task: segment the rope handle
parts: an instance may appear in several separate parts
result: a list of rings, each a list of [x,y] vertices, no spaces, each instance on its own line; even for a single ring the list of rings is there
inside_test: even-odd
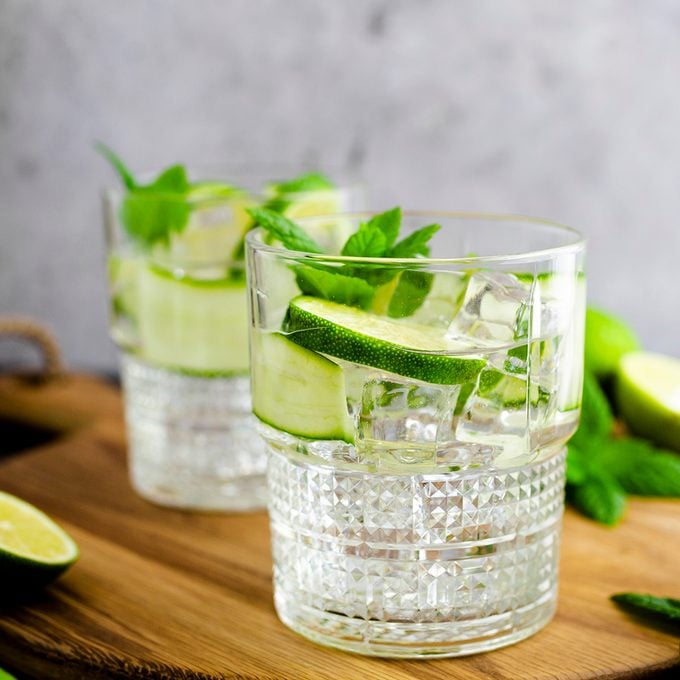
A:
[[[31,342],[42,352],[43,364],[42,377],[47,378],[55,377],[64,373],[64,363],[55,337],[45,326],[29,318],[9,316],[0,316],[0,337],[12,337]]]

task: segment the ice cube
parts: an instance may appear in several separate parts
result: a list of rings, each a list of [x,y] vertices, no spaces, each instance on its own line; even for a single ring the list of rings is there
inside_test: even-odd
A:
[[[356,431],[355,441],[361,457],[367,462],[372,462],[382,467],[400,467],[404,465],[435,464],[438,446],[444,441],[453,440],[454,413],[461,385],[430,385],[407,380],[394,376],[373,372],[365,376],[355,415]],[[357,367],[363,370],[366,375],[366,367]]]
[[[531,310],[539,289],[507,273],[481,271],[471,275],[461,308],[449,326],[446,335],[451,340],[473,342],[485,347],[510,344],[520,339],[530,337],[535,329],[531,327],[534,322]]]

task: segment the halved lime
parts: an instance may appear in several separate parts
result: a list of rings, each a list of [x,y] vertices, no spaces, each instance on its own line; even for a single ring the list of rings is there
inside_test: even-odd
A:
[[[626,354],[619,363],[616,385],[617,402],[621,413],[633,432],[649,439],[660,445],[680,451],[680,359],[659,354],[639,351]]]
[[[57,577],[78,559],[79,551],[73,539],[45,514],[30,504],[10,494],[0,491],[0,594],[7,595],[26,592],[45,585]]]
[[[589,307],[586,312],[585,341],[585,366],[599,378],[614,375],[620,360],[626,353],[641,349],[638,338],[629,326],[620,318],[610,313]]]
[[[428,326],[394,321],[362,310],[315,297],[301,296],[292,300],[289,306],[285,326],[289,339],[301,346],[320,353],[434,384],[461,384],[474,380],[487,362],[474,352],[468,346],[446,339],[444,330]]]

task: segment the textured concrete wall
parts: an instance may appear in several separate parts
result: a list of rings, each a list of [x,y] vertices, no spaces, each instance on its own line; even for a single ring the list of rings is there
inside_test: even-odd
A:
[[[680,288],[677,282],[680,241],[680,3],[673,0],[523,0],[194,0],[187,2],[124,0],[108,3],[79,0],[0,0],[0,310],[31,314],[51,322],[73,365],[101,367],[114,366],[115,351],[107,337],[102,240],[97,191],[113,177],[92,148],[93,139],[107,140],[136,169],[178,161],[319,163],[358,168],[370,183],[376,207],[398,202],[406,206],[511,211],[553,218],[580,228],[590,237],[590,298],[631,318],[650,348],[680,354]]]

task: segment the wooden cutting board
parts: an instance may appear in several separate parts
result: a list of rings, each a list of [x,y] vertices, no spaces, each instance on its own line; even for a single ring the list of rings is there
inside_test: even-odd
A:
[[[680,677],[678,639],[669,628],[647,626],[611,605],[609,594],[632,589],[680,597],[680,502],[649,500],[632,501],[626,521],[617,529],[606,529],[568,511],[565,520],[560,601],[557,616],[550,626],[529,640],[503,650],[461,659],[418,661],[394,661],[366,658],[323,648],[299,637],[279,623],[272,605],[271,567],[267,518],[265,512],[229,515],[193,514],[158,508],[136,497],[128,485],[125,467],[125,442],[120,397],[116,389],[92,377],[73,375],[42,385],[14,377],[0,377],[0,419],[8,432],[8,421],[24,423],[24,431],[52,431],[58,437],[50,442],[0,458],[0,487],[34,503],[59,520],[81,545],[82,559],[65,576],[29,604],[0,606],[0,665],[29,678],[95,678],[237,678],[241,680],[308,679],[438,679],[597,678]]]

